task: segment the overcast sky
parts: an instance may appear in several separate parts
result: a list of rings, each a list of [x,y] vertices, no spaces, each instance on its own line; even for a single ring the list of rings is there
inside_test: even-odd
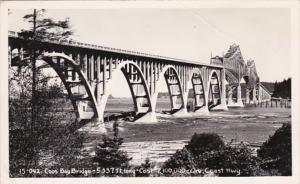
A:
[[[274,82],[275,80],[280,81],[291,76],[290,35],[290,13],[289,9],[270,8],[234,9],[224,8],[220,9],[209,9],[112,9],[90,10],[48,10],[45,17],[52,17],[56,19],[62,19],[69,17],[74,31],[75,31],[74,39],[79,41],[107,46],[150,53],[208,63],[212,51],[212,55],[221,55],[226,52],[231,44],[235,43],[239,45],[245,60],[252,58],[255,62],[259,76],[262,81]],[[24,14],[31,12],[27,10],[13,10],[9,17],[9,29],[17,31],[26,26],[22,18]]]

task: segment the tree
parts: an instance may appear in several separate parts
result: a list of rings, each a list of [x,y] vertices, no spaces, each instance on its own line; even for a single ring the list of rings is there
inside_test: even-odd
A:
[[[291,123],[287,123],[282,125],[282,127],[277,130],[276,131],[267,141],[263,143],[262,147],[258,150],[258,155],[262,160],[262,162],[261,167],[266,170],[269,171],[276,170],[285,176],[291,176],[292,172],[292,168],[291,137]]]
[[[22,37],[24,39],[36,41],[66,41],[73,33],[73,32],[70,28],[70,19],[68,18],[62,21],[56,21],[50,18],[44,18],[44,14],[46,11],[45,9],[37,10],[35,8],[32,14],[28,14],[23,17],[25,21],[32,24],[32,28],[30,30],[26,30],[22,29],[18,36]]]
[[[94,162],[96,162],[99,167],[105,170],[106,169],[114,169],[115,171],[119,170],[128,169],[129,167],[129,161],[133,158],[129,158],[126,152],[119,150],[120,146],[123,142],[123,138],[120,138],[118,134],[118,123],[114,121],[113,128],[114,134],[112,138],[108,137],[109,136],[104,135],[102,141],[96,148],[96,155],[94,158]],[[120,173],[108,171],[110,172],[105,172],[102,174],[109,176],[115,176],[122,175],[120,176],[125,176],[127,175],[121,172],[118,172]]]
[[[49,18],[42,18],[46,10],[34,10],[32,14],[25,15],[24,20],[32,24],[32,27],[28,30],[22,30],[19,34],[20,38],[27,40],[28,45],[25,46],[25,53],[31,62],[19,61],[19,68],[13,67],[9,68],[9,113],[10,129],[9,133],[10,143],[10,169],[12,176],[16,176],[19,172],[19,168],[24,168],[26,169],[36,167],[39,163],[40,154],[48,145],[50,133],[47,131],[53,130],[53,123],[61,122],[61,119],[53,115],[53,113],[49,113],[49,109],[53,109],[58,107],[49,98],[54,93],[58,92],[58,87],[56,86],[49,87],[46,77],[36,64],[36,60],[42,53],[42,51],[38,49],[42,41],[57,40],[67,39],[72,33],[69,28],[69,19],[62,21],[55,21]]]
[[[286,79],[288,80],[285,79],[281,82],[277,83],[277,81],[275,82],[274,91],[272,96],[275,97],[287,98],[291,99],[291,78]]]
[[[24,20],[32,24],[32,28],[30,30],[26,30],[22,29],[19,36],[26,40],[30,40],[28,47],[32,49],[29,52],[31,62],[32,78],[32,100],[31,104],[32,108],[32,123],[34,123],[35,119],[36,110],[35,106],[36,88],[36,78],[37,74],[36,67],[36,58],[43,52],[38,49],[41,43],[40,41],[61,41],[65,40],[74,33],[70,29],[69,22],[69,18],[63,21],[55,21],[49,18],[43,18],[44,13],[47,12],[43,9],[39,10],[34,9],[32,14],[28,14],[24,16]]]
[[[149,158],[147,158],[144,163],[143,163],[139,166],[135,167],[135,177],[147,177],[151,176],[152,172],[151,174],[151,164]]]

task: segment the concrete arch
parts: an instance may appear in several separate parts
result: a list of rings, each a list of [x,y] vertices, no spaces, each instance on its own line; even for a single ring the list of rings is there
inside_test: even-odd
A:
[[[56,72],[62,81],[68,93],[68,95],[71,101],[75,111],[78,120],[85,119],[93,119],[91,118],[99,119],[99,110],[97,106],[97,102],[95,96],[89,83],[86,77],[80,68],[80,66],[70,57],[64,54],[60,53],[46,53],[41,56],[41,60],[47,62]],[[82,86],[87,94],[81,95],[76,95],[71,88],[75,86]],[[68,71],[74,71],[80,80],[75,81],[73,80],[68,80]],[[86,105],[86,102],[88,102],[93,110],[93,113],[86,113],[82,110],[82,106]]]
[[[145,114],[153,111],[152,103],[151,102],[149,90],[144,76],[139,66],[134,62],[130,60],[125,60],[118,64],[116,68],[112,71],[112,75],[111,79],[115,78],[115,76],[119,75],[121,72],[125,78],[130,89],[131,94],[134,104],[135,112],[137,113],[137,117],[135,118],[139,118],[141,117]],[[112,84],[112,80],[108,80],[106,86],[107,84],[107,89],[106,93],[102,97],[99,103],[100,117],[104,118],[104,112],[106,105],[108,97],[111,93],[113,82]],[[137,80],[132,79],[132,75],[131,71],[127,72],[128,68],[126,67],[132,67],[131,69],[135,70],[135,71],[134,75],[139,76],[135,79]],[[136,92],[140,89],[143,93]],[[146,106],[142,106],[146,104],[142,102],[145,101],[147,102]],[[145,99],[141,101],[140,99]]]
[[[171,103],[171,108],[172,113],[176,113],[178,111],[183,108],[185,108],[185,103],[183,95],[182,85],[180,81],[178,73],[175,67],[171,65],[167,65],[163,67],[159,74],[159,76],[157,82],[157,89],[153,95],[152,97],[152,101],[154,109],[155,110],[156,108],[157,98],[159,91],[160,93],[159,89],[161,89],[163,84],[163,80],[165,80],[167,85]],[[176,99],[178,96],[181,100],[181,106],[179,107],[176,106]],[[172,92],[173,87],[171,86],[177,86],[178,90],[176,93],[173,90]],[[173,73],[169,75],[168,75],[167,72]],[[173,77],[172,78],[172,79],[169,78]]]
[[[221,99],[221,92],[220,88],[221,90],[220,83],[220,75],[219,77],[216,70],[211,70],[209,74],[208,82],[207,86],[206,90],[207,88],[206,98],[207,96],[207,103],[209,103],[209,96],[211,92],[212,94],[212,96],[213,104],[208,104],[209,107],[208,108],[210,109],[219,104],[217,103],[219,102],[215,101],[214,96],[216,94],[218,94],[220,99]],[[218,89],[218,93],[214,93],[212,85],[213,86],[216,85]],[[216,81],[217,79],[217,84],[212,84],[212,79],[215,75]]]
[[[217,73],[217,71],[215,70],[211,70],[209,73],[208,81],[208,85],[210,85],[213,74],[214,75],[218,76],[217,77],[217,79],[220,86],[219,80],[220,81],[219,77],[220,79],[220,77]]]
[[[190,89],[190,84],[192,85],[194,93],[195,107],[195,111],[196,111],[201,108],[201,107],[206,105],[206,98],[205,90],[204,86],[202,73],[200,69],[198,68],[193,68],[190,72],[191,75],[189,77],[188,82],[187,89]],[[203,95],[203,103],[200,107],[200,103],[199,102],[202,95]],[[194,80],[195,78],[198,79],[197,84]],[[199,87],[196,86],[200,86],[200,90]],[[194,75],[197,74],[197,76]]]

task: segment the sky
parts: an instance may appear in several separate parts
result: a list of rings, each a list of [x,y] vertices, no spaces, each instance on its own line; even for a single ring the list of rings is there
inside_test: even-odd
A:
[[[106,46],[149,53],[176,58],[185,59],[205,63],[209,63],[210,56],[221,55],[226,53],[230,45],[234,43],[239,44],[244,59],[254,59],[257,71],[261,81],[266,82],[271,82],[280,81],[291,76],[290,32],[291,30],[290,13],[289,9],[277,8],[195,8],[193,9],[89,9],[55,10],[51,9],[47,10],[45,17],[50,17],[59,20],[69,17],[71,22],[71,26],[75,33],[73,39],[78,41]],[[32,12],[32,10],[11,10],[9,17],[9,29],[15,31],[28,27],[22,18],[26,13]]]

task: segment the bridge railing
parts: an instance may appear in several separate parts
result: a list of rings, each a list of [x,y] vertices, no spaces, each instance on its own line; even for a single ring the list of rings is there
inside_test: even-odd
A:
[[[120,54],[124,54],[134,56],[139,56],[148,58],[159,59],[163,60],[176,62],[186,64],[198,65],[210,67],[215,68],[223,68],[223,66],[213,64],[205,63],[198,61],[196,61],[181,59],[171,57],[163,56],[136,51],[134,51],[122,49],[110,47],[98,45],[85,43],[72,40],[63,40],[59,41],[41,41],[41,42],[61,45],[79,47],[81,48],[92,49],[107,52]],[[22,39],[17,32],[12,31],[8,31],[8,36],[9,38]]]

